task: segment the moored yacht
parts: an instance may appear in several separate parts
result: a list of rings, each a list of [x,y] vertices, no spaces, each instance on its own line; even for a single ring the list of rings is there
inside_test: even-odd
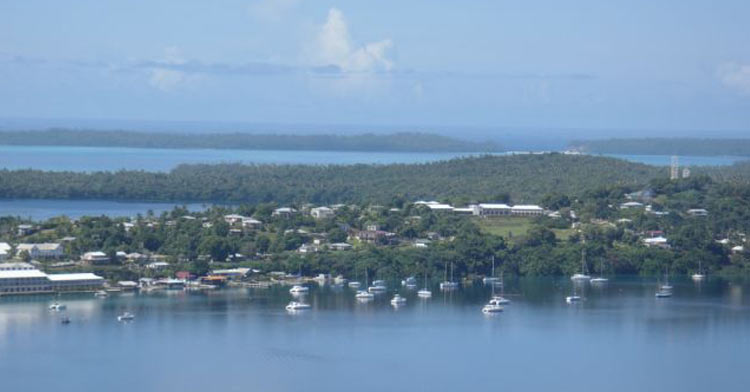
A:
[[[294,285],[289,291],[291,294],[296,295],[306,294],[309,292],[309,288],[305,286],[298,285]]]
[[[404,286],[408,288],[411,287],[416,287],[417,283],[417,281],[415,277],[413,276],[411,276],[401,281],[403,287]]]
[[[361,287],[361,283],[357,281],[352,281],[348,282],[348,287],[352,288],[357,289]]]
[[[418,291],[417,295],[421,298],[429,298],[432,296],[432,292],[427,287],[427,280],[426,273],[425,271],[424,283],[424,287]]]
[[[104,290],[100,290],[96,292],[95,292],[94,296],[97,297],[101,298],[105,298],[108,297],[109,294],[105,291]]]
[[[582,299],[583,298],[579,296],[574,294],[575,295],[567,296],[566,298],[566,302],[570,304],[580,302]]]
[[[604,271],[603,260],[600,264],[599,272],[599,276],[595,278],[590,279],[591,284],[602,284],[607,283],[609,279],[604,277]]]
[[[698,272],[697,272],[691,276],[692,280],[697,281],[701,281],[705,279],[705,274],[703,274],[702,267],[702,263],[700,259],[699,261],[699,265]]]
[[[311,305],[304,303],[295,301],[291,301],[285,308],[286,310],[291,312],[310,309]]]
[[[660,289],[655,293],[655,297],[658,298],[668,298],[672,296],[672,290]]]
[[[49,306],[49,310],[56,311],[61,311],[66,309],[66,305],[55,302]]]
[[[407,301],[403,296],[402,298],[399,294],[395,294],[391,301],[390,300],[391,305],[396,307],[405,305]]]
[[[499,300],[492,298],[487,304],[483,306],[482,311],[482,312],[486,314],[497,313],[503,312],[504,308]]]
[[[134,320],[135,316],[131,313],[129,312],[125,312],[122,314],[117,316],[117,320],[122,322],[123,321],[130,321]]]
[[[448,280],[448,272],[447,274],[448,267],[446,262],[445,279],[445,281],[441,282],[439,286],[440,286],[440,289],[445,291],[458,289],[457,288],[459,287],[459,283],[453,281],[453,265],[451,262],[451,278],[452,279]]]
[[[363,290],[358,290],[355,296],[356,299],[363,301],[370,300],[374,299],[374,294],[370,292]]]
[[[491,275],[483,278],[483,283],[486,284],[494,283],[499,282],[500,279],[495,276],[495,258],[493,254],[492,259],[492,266]]]

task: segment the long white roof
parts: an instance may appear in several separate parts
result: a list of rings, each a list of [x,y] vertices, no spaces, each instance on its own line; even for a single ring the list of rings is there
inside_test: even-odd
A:
[[[0,271],[0,279],[30,278],[44,278],[48,276],[44,273],[38,270],[34,269],[28,270],[4,270]]]
[[[510,209],[525,210],[542,210],[542,208],[540,206],[536,205],[515,205]]]
[[[512,208],[510,206],[506,204],[486,203],[481,203],[478,205],[482,208],[491,209],[508,209]]]
[[[63,281],[91,280],[103,280],[103,278],[99,276],[92,273],[68,273],[66,274],[53,274],[47,275],[50,281],[56,282]]]

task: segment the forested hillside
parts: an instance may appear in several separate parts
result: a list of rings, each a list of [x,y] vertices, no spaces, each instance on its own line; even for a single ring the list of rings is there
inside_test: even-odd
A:
[[[422,199],[449,199],[458,204],[463,202],[511,199],[518,202],[538,202],[545,193],[555,192],[570,195],[580,195],[586,190],[605,185],[641,185],[654,178],[668,175],[667,169],[609,158],[555,154],[506,156],[487,156],[421,164],[321,166],[309,165],[182,165],[168,173],[129,171],[85,173],[38,171],[34,170],[0,171],[0,198],[108,199],[125,200],[259,202],[289,203],[295,201],[317,203],[371,202],[385,203],[398,196],[411,200]]]

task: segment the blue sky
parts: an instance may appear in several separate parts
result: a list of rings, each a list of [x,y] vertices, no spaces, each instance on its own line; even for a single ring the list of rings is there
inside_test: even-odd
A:
[[[729,0],[526,1],[352,0],[337,2],[295,0],[161,1],[26,1],[0,2],[0,117],[254,122],[265,123],[427,125],[493,127],[686,130],[747,130],[750,120],[750,2]]]

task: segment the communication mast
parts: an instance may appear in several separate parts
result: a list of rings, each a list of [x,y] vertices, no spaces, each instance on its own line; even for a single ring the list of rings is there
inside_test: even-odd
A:
[[[671,164],[670,179],[673,180],[679,179],[679,164],[678,155],[677,157],[676,155],[671,157]]]

